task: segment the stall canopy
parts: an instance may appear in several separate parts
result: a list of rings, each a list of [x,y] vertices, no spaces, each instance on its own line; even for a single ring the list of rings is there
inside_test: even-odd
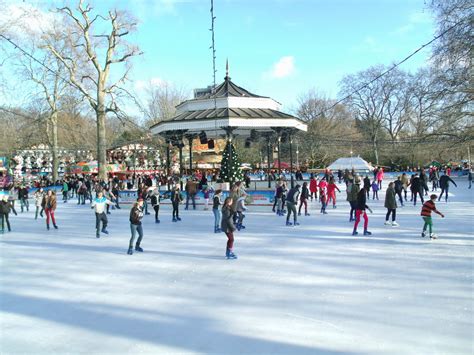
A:
[[[338,159],[328,166],[328,169],[335,171],[338,170],[346,170],[344,169],[359,171],[368,172],[374,169],[370,163],[359,157],[346,157]]]

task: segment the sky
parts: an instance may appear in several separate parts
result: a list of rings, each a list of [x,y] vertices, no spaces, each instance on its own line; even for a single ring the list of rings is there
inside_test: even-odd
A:
[[[258,95],[271,97],[283,104],[283,111],[295,110],[299,97],[313,89],[328,97],[338,97],[338,83],[343,77],[379,64],[389,65],[402,59],[435,36],[432,15],[422,0],[214,0],[217,79],[218,84],[223,81],[225,74],[225,63],[228,58],[232,81]],[[212,84],[212,72],[210,0],[91,0],[94,10],[103,13],[113,8],[129,11],[138,20],[138,29],[129,40],[139,45],[144,54],[135,60],[132,75],[136,91],[140,94],[148,81],[158,85],[164,81],[181,88],[192,94],[192,90]],[[430,50],[426,48],[400,67],[405,70],[414,71],[428,62]],[[10,6],[28,4],[45,11],[63,1],[9,1]]]

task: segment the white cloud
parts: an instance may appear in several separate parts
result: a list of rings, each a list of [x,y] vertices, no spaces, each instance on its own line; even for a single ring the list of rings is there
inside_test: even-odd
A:
[[[282,78],[287,77],[292,75],[295,71],[294,57],[292,56],[286,56],[281,58],[278,62],[274,64],[270,73],[270,76],[274,78]]]

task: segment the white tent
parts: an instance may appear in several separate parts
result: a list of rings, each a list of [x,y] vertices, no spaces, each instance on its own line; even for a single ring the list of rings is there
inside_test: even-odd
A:
[[[374,169],[368,162],[359,157],[347,157],[343,158],[340,158],[335,161],[327,168],[333,171],[349,169],[350,170],[354,169],[355,171],[362,172],[368,172]]]

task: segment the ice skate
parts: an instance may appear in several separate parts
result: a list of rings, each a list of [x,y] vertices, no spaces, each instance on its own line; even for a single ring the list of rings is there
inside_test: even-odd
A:
[[[286,222],[286,226],[292,226],[292,223],[288,221]]]
[[[432,233],[430,235],[430,239],[438,239],[438,236],[436,234]]]
[[[129,248],[127,252],[128,255],[133,255],[133,249],[131,248]]]
[[[135,251],[142,252],[143,252],[143,250],[140,246],[136,246],[135,249]]]
[[[372,235],[372,233],[370,231],[366,230],[364,230],[364,235],[369,236],[367,235]]]
[[[395,221],[392,222],[392,227],[397,227],[400,225]]]
[[[385,221],[384,225],[389,226],[387,225],[392,225],[391,222],[387,221]]]

